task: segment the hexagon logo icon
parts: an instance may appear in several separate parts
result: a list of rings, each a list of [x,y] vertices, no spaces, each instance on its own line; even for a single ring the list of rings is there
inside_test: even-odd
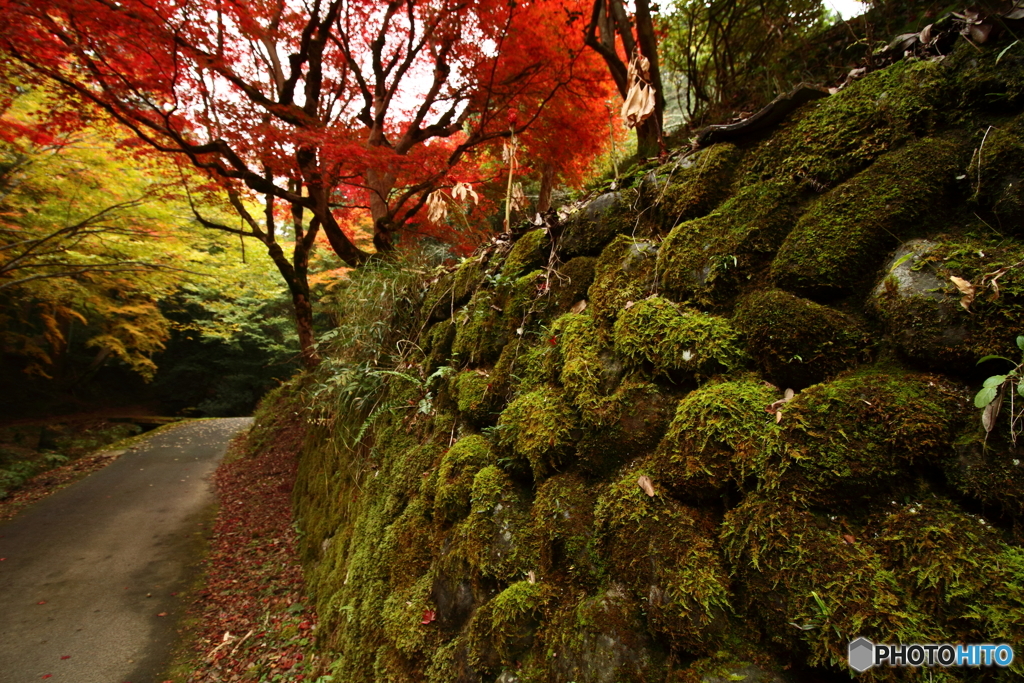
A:
[[[848,650],[848,662],[850,667],[858,672],[862,672],[870,668],[874,665],[874,647],[873,643],[865,638],[861,637],[849,643]]]

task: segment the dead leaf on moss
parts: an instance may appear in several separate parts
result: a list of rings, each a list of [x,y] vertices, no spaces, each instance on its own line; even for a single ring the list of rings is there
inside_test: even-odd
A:
[[[969,281],[957,276],[950,276],[950,280],[957,288],[964,295],[960,302],[962,307],[969,312],[971,303],[974,301],[976,294],[976,289]]]
[[[571,313],[577,314],[581,313],[586,310],[588,304],[587,300],[583,299],[574,304],[570,310]]]
[[[637,482],[640,488],[650,497],[655,497],[655,491],[652,480],[647,475],[642,475],[638,478]]]
[[[994,427],[1000,411],[1003,397],[1003,393],[1000,391],[995,399],[986,406],[982,414],[982,423],[986,433],[990,433]]]

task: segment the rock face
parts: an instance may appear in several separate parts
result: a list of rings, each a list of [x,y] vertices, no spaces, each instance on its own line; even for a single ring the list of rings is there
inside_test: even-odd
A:
[[[528,231],[513,244],[493,246],[425,286],[404,365],[364,412],[339,415],[306,450],[296,495],[324,654],[334,659],[337,681],[588,682],[836,681],[847,675],[846,645],[860,636],[877,643],[1024,643],[1024,451],[1013,444],[1005,412],[987,437],[971,399],[986,375],[974,363],[987,354],[1019,359],[1014,337],[1024,334],[1024,236],[1020,178],[1024,176],[1024,62],[1000,49],[963,44],[942,62],[897,63],[804,108],[765,140],[711,147],[656,168],[640,168],[614,192],[599,196],[557,230]],[[906,680],[911,672],[885,667],[864,675],[871,680]],[[987,673],[1009,681],[1024,672],[1024,656],[1008,671]],[[937,680],[961,680],[953,669],[933,671]],[[341,434],[358,434],[359,447],[345,447]],[[976,290],[967,306],[957,280]]]

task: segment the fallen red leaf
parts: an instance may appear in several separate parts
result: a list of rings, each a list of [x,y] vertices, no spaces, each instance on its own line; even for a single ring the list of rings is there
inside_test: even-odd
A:
[[[52,677],[52,674],[48,674],[41,676],[41,678],[46,679]]]
[[[425,625],[429,624],[435,620],[436,616],[435,611],[431,610],[425,610],[422,619],[421,624]]]
[[[36,604],[41,605],[47,604],[46,603],[46,601],[44,600],[42,601],[40,601]]]
[[[157,614],[158,617],[162,617],[167,616],[167,614],[166,612],[162,612]]]
[[[855,542],[855,537],[849,534],[845,534],[844,533],[843,538],[846,542],[850,544],[854,544]]]
[[[70,659],[71,656],[69,655],[64,655],[63,657],[62,655],[60,659],[63,660]]]

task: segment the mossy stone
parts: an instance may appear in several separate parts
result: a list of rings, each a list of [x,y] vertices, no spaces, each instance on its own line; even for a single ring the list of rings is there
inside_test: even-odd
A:
[[[610,242],[601,253],[595,266],[594,280],[588,291],[588,306],[593,314],[608,324],[612,323],[627,304],[645,298],[655,290],[654,270],[658,248],[654,241],[638,240],[626,235],[620,235]]]
[[[695,653],[713,652],[728,627],[727,613],[731,612],[728,576],[720,560],[714,525],[706,515],[697,509],[684,506],[665,496],[658,482],[658,473],[646,461],[637,466],[624,468],[619,478],[603,489],[595,509],[595,518],[612,578],[624,582],[638,598],[645,600],[648,624],[652,631],[669,639],[673,646]],[[639,483],[640,476],[653,480],[655,496],[650,496]]]
[[[440,518],[451,521],[464,517],[469,513],[470,496],[475,475],[481,469],[492,463],[495,459],[488,441],[482,435],[469,435],[457,440],[441,459],[434,505],[435,513]]]
[[[762,476],[769,482],[780,476],[782,489],[797,492],[807,501],[834,509],[844,508],[853,502],[886,496],[889,492],[914,485],[914,469],[937,464],[948,452],[949,445],[964,419],[967,402],[963,392],[939,377],[908,372],[889,366],[872,366],[805,389],[782,408],[783,448],[774,452]]]
[[[967,372],[973,369],[979,358],[988,355],[1014,356],[1017,352],[1014,340],[1021,331],[1024,318],[1024,269],[1010,267],[996,279],[998,294],[989,283],[1001,268],[1024,262],[1024,246],[1014,242],[986,238],[938,236],[930,240],[911,240],[900,247],[890,259],[881,282],[872,291],[868,306],[882,322],[897,348],[917,365],[938,370]],[[962,306],[963,294],[953,283],[953,276],[974,284],[978,292],[967,310]]]
[[[539,482],[552,472],[568,464],[575,454],[575,445],[579,435],[579,417],[566,401],[561,390],[553,387],[544,386],[514,398],[501,414],[498,424],[499,443],[517,456],[523,458],[528,462],[535,480]]]
[[[781,387],[799,389],[821,381],[864,360],[872,344],[869,333],[861,322],[837,310],[777,289],[770,289],[751,294],[739,303],[734,319],[735,326],[743,331],[749,354],[767,379]]]
[[[859,79],[833,95],[802,107],[790,123],[766,140],[753,152],[745,181],[749,183],[771,178],[802,182],[818,190],[833,187],[865,168],[876,159],[909,140],[930,133],[939,125],[946,92],[944,84],[947,74],[944,65],[925,61],[913,62],[904,60]],[[924,168],[929,162],[921,159]]]
[[[779,287],[818,298],[828,298],[862,289],[880,263],[878,256],[894,247],[899,239],[934,230],[945,219],[941,212],[949,188],[962,166],[964,145],[957,137],[918,139],[882,157],[860,174],[823,196],[803,214],[782,245],[771,267],[772,279]]]
[[[593,486],[579,474],[567,473],[553,475],[538,486],[530,512],[530,525],[532,540],[538,551],[540,575],[547,576],[567,575],[572,581],[584,584],[593,584],[601,579],[603,572],[602,560],[597,550],[593,524],[593,509],[596,501]]]
[[[954,440],[952,452],[943,462],[943,468],[947,479],[955,491],[999,511],[1014,522],[1014,532],[1018,542],[1024,542],[1024,444],[1014,445],[1008,433],[1008,418],[1005,411],[999,416],[992,433],[985,434],[977,411]],[[1008,412],[1008,405],[1001,409]]]
[[[606,243],[617,234],[631,232],[634,225],[634,217],[630,207],[630,196],[635,196],[636,192],[631,190],[603,194],[593,199],[585,206],[567,220],[559,240],[559,252],[565,258],[598,253]]]
[[[790,182],[766,181],[747,186],[707,216],[678,224],[671,231],[659,249],[657,264],[658,279],[665,291],[679,300],[694,295],[700,304],[711,305],[721,302],[743,284],[773,256],[796,221],[799,196],[796,186]]]
[[[532,270],[547,264],[550,244],[550,239],[546,229],[534,229],[523,234],[516,240],[504,261],[501,271],[501,276],[510,279],[517,278]]]
[[[712,382],[690,393],[679,402],[666,434],[658,446],[656,460],[661,481],[677,496],[694,501],[718,500],[731,485],[743,491],[747,480],[758,471],[758,464],[776,427],[774,416],[766,413],[765,408],[780,398],[779,392],[754,376],[730,381]]]
[[[471,370],[458,373],[452,380],[453,392],[459,412],[475,425],[485,425],[491,423],[495,420],[500,405],[499,398],[491,389],[491,379],[487,372],[482,370]]]
[[[721,143],[709,147],[653,172],[648,200],[665,219],[665,224],[670,228],[682,222],[706,215],[729,195],[733,174],[742,156],[742,150],[730,143]]]
[[[558,267],[552,279],[551,293],[553,306],[556,312],[563,313],[582,300],[587,298],[587,291],[594,279],[595,273],[595,266],[597,261],[595,257],[581,256],[572,259]]]
[[[693,310],[688,310],[666,299],[653,297],[638,302],[620,315],[614,326],[615,350],[634,364],[647,364],[657,373],[679,370],[704,374],[735,368],[743,364],[745,359],[739,334],[726,319]]]

